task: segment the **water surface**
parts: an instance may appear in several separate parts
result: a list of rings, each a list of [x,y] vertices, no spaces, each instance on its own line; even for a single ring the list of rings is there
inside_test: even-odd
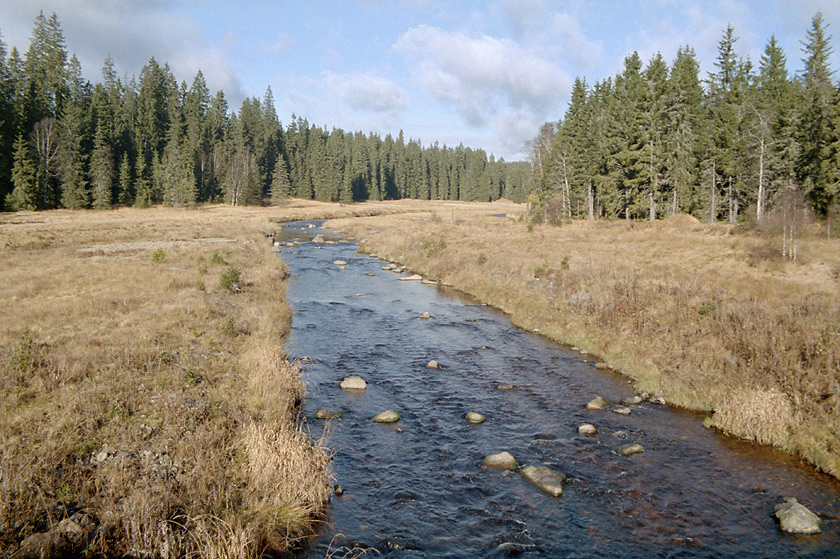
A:
[[[401,275],[382,270],[383,261],[357,253],[357,244],[339,239],[334,245],[308,242],[284,248],[282,256],[293,274],[287,295],[294,314],[287,352],[303,361],[308,390],[303,410],[313,434],[329,428],[334,473],[345,494],[332,500],[327,524],[307,555],[321,558],[341,547],[371,547],[390,557],[502,557],[520,553],[527,557],[821,557],[840,557],[840,484],[788,455],[706,430],[699,415],[651,403],[632,406],[631,416],[585,410],[584,405],[597,394],[615,403],[634,394],[626,378],[596,369],[592,359],[512,326],[506,316],[448,289],[397,280]],[[485,470],[480,465],[486,454],[508,451],[522,464],[544,464],[565,472],[569,478],[560,499],[547,496],[512,472]],[[782,534],[771,512],[782,496],[794,496],[823,518],[823,533],[815,537]],[[285,226],[285,237],[305,240],[329,232],[299,223]],[[357,374],[369,382],[366,392],[352,395],[339,389],[339,380]],[[346,412],[341,419],[323,422],[311,418],[319,407]],[[370,419],[389,408],[403,416],[397,424],[376,424]],[[645,453],[626,457],[616,453],[619,448],[634,441],[645,446]],[[467,424],[463,415],[472,410],[488,416],[482,425]],[[579,436],[576,428],[587,421],[599,428],[595,436]],[[425,368],[431,358],[442,364],[439,370]],[[347,261],[343,271],[334,261]],[[428,311],[430,320],[417,318]]]

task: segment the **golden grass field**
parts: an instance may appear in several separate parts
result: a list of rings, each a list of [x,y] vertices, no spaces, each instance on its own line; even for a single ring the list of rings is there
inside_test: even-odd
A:
[[[0,555],[15,549],[23,538],[52,529],[78,510],[94,521],[76,541],[62,543],[94,555],[252,557],[263,551],[282,551],[313,534],[332,491],[327,453],[319,434],[306,432],[296,416],[304,388],[297,366],[287,361],[281,347],[291,320],[285,301],[285,266],[272,251],[263,229],[277,228],[277,220],[354,212],[358,209],[299,202],[283,209],[213,206],[191,211],[161,208],[86,212],[59,211],[0,215],[0,454]],[[220,281],[229,269],[240,274],[238,293],[224,287]]]
[[[281,208],[201,207],[195,210],[172,209],[26,212],[0,215],[0,545],[4,556],[28,536],[56,529],[74,512],[85,532],[68,543],[90,555],[247,557],[288,549],[314,535],[332,491],[327,442],[297,417],[304,386],[299,370],[282,352],[291,317],[285,302],[286,270],[263,233],[285,220],[354,217],[329,222],[363,241],[362,248],[457,287],[510,314],[517,324],[593,354],[634,381],[638,391],[659,394],[675,405],[713,412],[709,423],[727,432],[798,453],[824,471],[840,477],[840,347],[840,243],[813,238],[803,239],[796,264],[774,258],[776,239],[735,233],[725,226],[703,225],[684,215],[657,223],[579,222],[558,227],[527,224],[524,207],[503,201],[494,204],[404,201],[341,205],[294,201]],[[239,289],[227,289],[222,279],[237,271]]]
[[[429,212],[330,221],[327,226],[347,232],[364,243],[362,250],[404,264],[416,272],[458,288],[509,314],[517,325],[597,356],[601,361],[632,379],[637,391],[657,395],[676,406],[712,412],[707,424],[739,437],[755,440],[801,456],[823,471],[840,478],[840,243],[814,234],[801,238],[796,262],[781,259],[782,238],[741,233],[728,226],[703,224],[685,214],[658,222],[580,221],[557,226],[528,224],[524,207],[501,201],[488,205],[483,213],[436,205]]]

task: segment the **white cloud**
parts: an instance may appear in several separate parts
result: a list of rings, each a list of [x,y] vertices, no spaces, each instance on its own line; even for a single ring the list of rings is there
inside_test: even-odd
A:
[[[502,106],[527,107],[534,112],[543,112],[554,105],[557,99],[565,94],[569,87],[569,81],[562,69],[510,39],[501,39],[483,35],[473,39],[463,33],[445,31],[435,27],[421,25],[404,33],[395,44],[395,49],[417,63],[415,67],[415,80],[439,100],[455,103],[464,117],[474,125],[481,126]]]
[[[406,94],[397,84],[372,72],[338,74],[330,72],[323,72],[324,81],[331,97],[340,99],[349,105],[353,109],[377,112],[392,112],[405,107],[407,103]]]

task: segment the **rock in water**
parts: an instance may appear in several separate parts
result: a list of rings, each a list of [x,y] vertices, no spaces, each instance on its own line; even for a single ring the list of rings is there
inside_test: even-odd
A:
[[[345,390],[366,390],[366,383],[361,377],[355,376],[350,376],[352,377],[347,377],[340,383],[340,387]]]
[[[373,421],[379,423],[392,423],[396,422],[400,420],[400,414],[393,410],[386,410],[373,418]]]
[[[643,400],[642,396],[636,395],[622,400],[622,404],[627,405],[636,405],[640,404]]]
[[[424,312],[418,316],[418,318],[426,320],[430,319],[430,315],[429,312]]]
[[[479,424],[485,421],[486,417],[480,413],[474,412],[468,412],[465,416],[466,421],[472,424]]]
[[[483,466],[486,467],[507,470],[512,470],[518,467],[518,463],[515,459],[509,452],[504,451],[502,452],[490,455],[484,458],[483,462]]]
[[[589,435],[597,433],[597,429],[594,425],[586,423],[579,426],[578,429],[578,433],[582,435]]]
[[[800,503],[795,498],[785,497],[783,503],[777,504],[774,508],[775,512],[775,516],[779,519],[781,530],[785,532],[797,534],[815,534],[820,533],[820,518]]]
[[[563,490],[562,486],[566,479],[566,475],[561,472],[553,470],[546,466],[527,466],[520,469],[520,474],[527,480],[532,483],[544,492],[555,497],[562,495]]]
[[[631,408],[627,407],[616,407],[618,408],[613,408],[611,411],[617,414],[622,415],[630,415],[632,412]]]
[[[314,418],[317,419],[327,420],[341,418],[345,412],[337,410],[320,409],[315,412]]]
[[[421,281],[423,278],[419,275],[410,275],[412,276],[408,276],[400,278],[398,279],[401,281]]]
[[[609,403],[603,398],[598,396],[586,404],[586,409],[591,410],[603,410]]]
[[[324,237],[321,235],[316,235],[312,240],[313,243],[324,243]]]
[[[625,456],[634,454],[643,453],[645,449],[642,445],[635,443],[634,444],[630,444],[623,447],[619,450],[619,454],[625,455]]]
[[[439,363],[435,360],[430,360],[426,365],[427,370],[428,369],[439,369],[440,367]]]
[[[333,264],[336,266],[346,266],[347,264],[347,262],[343,260],[335,260]]]

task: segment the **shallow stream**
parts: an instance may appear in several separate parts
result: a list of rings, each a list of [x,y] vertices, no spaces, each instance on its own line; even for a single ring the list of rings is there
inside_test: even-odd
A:
[[[700,415],[648,402],[633,406],[631,416],[583,408],[597,394],[615,403],[634,395],[625,377],[598,369],[589,357],[514,327],[506,316],[450,289],[397,280],[402,274],[381,270],[385,262],[357,253],[357,245],[305,222],[285,225],[282,240],[301,239],[302,243],[281,250],[292,275],[287,296],[294,315],[286,351],[302,360],[307,389],[303,412],[314,437],[326,426],[334,455],[333,470],[344,495],[332,498],[327,525],[306,555],[313,558],[342,557],[353,546],[373,548],[390,557],[599,557],[641,558],[662,557],[840,557],[840,484],[790,456],[705,429]],[[522,464],[547,464],[569,476],[561,498],[549,497],[514,473],[482,469],[484,456],[508,450]],[[782,496],[793,496],[823,518],[822,533],[813,537],[782,534],[772,512]],[[368,381],[367,391],[357,395],[340,390],[339,381],[354,374]],[[388,408],[401,413],[397,424],[376,424],[370,419]],[[312,418],[319,408],[345,411],[343,417],[325,422]],[[616,450],[629,443],[642,443],[645,453],[621,457]],[[488,417],[481,425],[468,424],[463,416],[472,410]],[[596,435],[580,436],[576,429],[582,422],[596,425]],[[317,233],[337,241],[333,244],[310,242]],[[440,363],[440,370],[425,368],[432,358]],[[343,270],[333,262],[347,261]]]

